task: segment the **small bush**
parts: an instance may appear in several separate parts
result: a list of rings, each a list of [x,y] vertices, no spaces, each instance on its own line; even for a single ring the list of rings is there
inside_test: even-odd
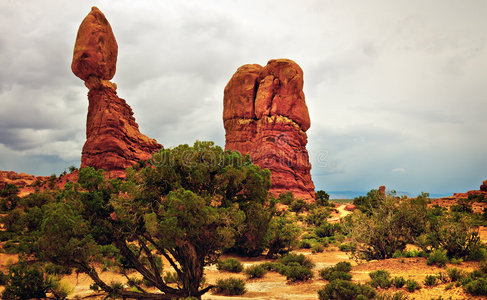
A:
[[[302,240],[300,243],[300,248],[304,249],[308,249],[312,248],[312,244],[311,241],[306,239],[307,240]]]
[[[294,196],[292,192],[286,192],[279,194],[277,201],[285,205],[290,205],[294,200]]]
[[[45,298],[47,290],[51,287],[49,282],[46,280],[44,275],[38,267],[34,266],[29,266],[24,262],[22,262],[17,265],[10,266],[9,270],[8,279],[2,294],[2,299],[22,299],[41,298]]]
[[[215,287],[214,288],[215,293],[220,294],[231,296],[236,295],[241,295],[245,293],[246,291],[245,284],[244,280],[236,278],[225,278],[227,279],[222,279],[218,280]]]
[[[437,283],[437,277],[434,275],[428,275],[425,277],[424,284],[426,286],[427,286],[431,287],[436,285]]]
[[[288,265],[294,262],[299,264],[305,267],[310,269],[314,267],[314,263],[308,258],[303,255],[304,254],[298,254],[290,253],[286,255],[279,259],[279,262],[283,264],[284,265]]]
[[[259,265],[253,265],[246,268],[245,268],[244,272],[250,277],[248,278],[260,278],[264,276],[267,272],[268,270],[261,264],[257,264]]]
[[[416,281],[412,279],[410,279],[406,281],[406,289],[410,292],[414,292],[416,290],[422,289],[421,288],[420,284]]]
[[[356,284],[349,281],[337,279],[332,281],[323,288],[318,291],[319,299],[321,300],[344,299],[352,299],[350,300],[359,299],[373,299],[377,294],[373,288],[368,285]]]
[[[296,281],[304,281],[313,278],[313,273],[311,269],[297,263],[292,263],[288,265],[287,264],[285,271],[285,273],[287,280]]]
[[[353,243],[343,243],[339,245],[339,247],[340,251],[347,252],[353,252],[357,249],[357,245]]]
[[[347,280],[351,280],[352,276],[348,273],[351,271],[351,264],[348,262],[339,262],[334,266],[325,268],[320,271],[320,276],[324,279],[330,281],[332,281],[336,279]]]
[[[379,270],[369,273],[369,277],[371,278],[371,282],[370,285],[376,288],[378,287],[385,288],[389,288],[392,284],[392,283],[390,279],[390,275],[388,271],[384,270]]]
[[[444,289],[447,290],[449,290],[453,288],[454,287],[454,283],[450,283],[446,285]]]
[[[218,260],[217,263],[217,268],[218,270],[222,270],[230,272],[237,273],[241,272],[243,270],[243,266],[237,259],[233,258],[229,258],[225,260]]]
[[[463,272],[460,269],[454,268],[446,270],[451,281],[454,282],[462,279],[464,276]]]
[[[459,258],[460,259],[452,258],[450,261],[451,264],[460,265],[462,262],[463,264],[463,259]]]
[[[312,253],[320,253],[324,251],[324,246],[320,244],[316,244],[312,246]]]
[[[401,277],[394,277],[392,280],[392,285],[397,288],[401,288],[405,285],[406,281],[404,278],[405,277],[399,276]]]
[[[299,213],[301,212],[309,209],[309,205],[302,199],[297,199],[291,203],[290,206],[290,210],[294,212]]]
[[[435,265],[435,264],[440,267],[444,267],[448,261],[448,258],[446,254],[446,250],[438,249],[433,251],[429,254],[429,255],[427,259],[427,265]]]
[[[483,277],[472,280],[464,285],[464,290],[468,293],[475,296],[486,296],[487,294],[487,278],[481,278]]]
[[[374,300],[406,300],[410,298],[404,293],[402,292],[397,292],[393,294],[386,293],[380,294],[375,297]]]

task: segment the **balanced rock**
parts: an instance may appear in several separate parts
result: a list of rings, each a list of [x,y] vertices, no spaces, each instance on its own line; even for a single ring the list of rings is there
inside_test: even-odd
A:
[[[265,67],[255,64],[244,65],[237,70],[226,86],[224,92],[224,100],[223,119],[226,132],[226,149],[238,151],[243,155],[249,154],[253,163],[270,170],[272,183],[270,192],[276,195],[283,192],[290,191],[294,193],[295,197],[313,201],[315,197],[314,186],[310,173],[311,166],[306,148],[307,140],[306,132],[311,125],[303,91],[303,71],[294,61],[287,59],[269,60]]]
[[[89,103],[86,133],[87,138],[82,151],[81,168],[90,166],[99,169],[109,170],[112,176],[124,176],[124,170],[141,160],[149,159],[153,153],[163,147],[156,141],[140,133],[131,108],[125,101],[117,96],[115,84],[108,81],[115,75],[118,47],[110,25],[103,14],[94,6],[91,11],[83,21],[79,28],[73,54],[72,69],[73,73],[84,81],[89,90],[88,97]]]

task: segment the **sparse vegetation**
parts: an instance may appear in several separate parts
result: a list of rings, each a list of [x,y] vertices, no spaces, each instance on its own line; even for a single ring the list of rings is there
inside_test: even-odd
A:
[[[241,272],[243,270],[243,266],[237,259],[233,258],[229,258],[225,260],[218,260],[216,265],[218,270],[222,270],[230,272],[237,273]]]
[[[240,295],[244,294],[246,291],[245,284],[244,280],[236,278],[228,278],[226,279],[222,279],[218,280],[216,285],[214,289],[215,293],[229,296]]]

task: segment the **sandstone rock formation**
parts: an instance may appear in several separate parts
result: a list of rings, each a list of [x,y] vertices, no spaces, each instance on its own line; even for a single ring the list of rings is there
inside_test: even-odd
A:
[[[270,192],[276,195],[282,192],[290,191],[294,193],[295,197],[312,201],[315,197],[314,186],[310,173],[311,166],[306,148],[307,140],[306,132],[311,125],[303,91],[303,71],[296,63],[288,59],[269,60],[265,67],[255,64],[251,64],[240,67],[230,80],[224,90],[224,100],[223,119],[226,132],[226,149],[239,151],[244,155],[249,154],[254,163],[271,171],[272,186]]]
[[[380,185],[382,186],[379,186],[379,195],[384,198],[386,197],[386,187],[384,185]]]
[[[115,84],[107,80],[113,79],[116,69],[118,47],[110,25],[101,11],[94,6],[91,11],[85,18],[79,28],[75,44],[71,68],[74,74],[84,81],[89,90],[88,96],[89,102],[86,133],[87,139],[82,151],[81,168],[89,166],[99,169],[109,170],[112,176],[124,176],[124,169],[134,164],[138,161],[150,158],[152,153],[163,147],[157,141],[141,134],[130,107],[125,101],[117,96]]]
[[[481,186],[480,185],[480,190],[484,192],[487,192],[487,180],[484,180]]]

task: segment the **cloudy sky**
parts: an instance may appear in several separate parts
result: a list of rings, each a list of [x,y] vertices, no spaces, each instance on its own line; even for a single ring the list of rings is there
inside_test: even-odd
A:
[[[412,192],[450,193],[476,189],[487,176],[487,1],[481,0],[379,0],[227,1],[147,1],[27,0],[21,1],[1,0],[0,8],[0,169],[42,175],[58,174],[72,165],[79,166],[81,149],[84,142],[87,108],[87,90],[82,81],[70,72],[71,57],[78,26],[94,4],[98,6],[110,22],[119,46],[117,72],[113,80],[118,86],[118,94],[132,106],[142,133],[154,138],[166,147],[202,140],[212,140],[223,146],[222,100],[224,87],[239,66],[249,63],[265,64],[271,58],[291,58],[303,68],[305,77],[304,90],[312,124],[308,134],[313,181],[319,190],[369,190],[383,184],[392,189]]]

